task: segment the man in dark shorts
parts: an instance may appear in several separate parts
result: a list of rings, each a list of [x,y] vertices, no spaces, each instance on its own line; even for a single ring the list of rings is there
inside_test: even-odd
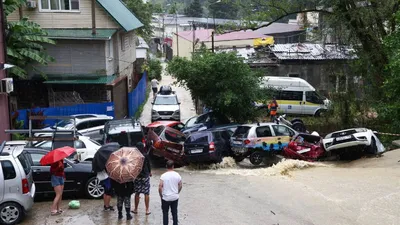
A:
[[[100,183],[104,188],[104,193],[103,197],[104,205],[104,211],[114,211],[113,205],[112,207],[110,204],[110,202],[113,194],[113,190],[111,184],[111,182],[110,178],[108,178],[106,179],[101,181]]]
[[[135,202],[135,207],[132,213],[137,214],[138,210],[138,207],[140,199],[140,195],[141,193],[145,195],[145,199],[146,215],[150,215],[151,213],[149,209],[149,205],[150,183],[150,177],[152,176],[151,172],[151,168],[150,161],[146,152],[144,146],[142,142],[137,142],[136,146],[141,152],[144,155],[145,159],[144,161],[142,170],[138,177],[136,178],[134,182]]]

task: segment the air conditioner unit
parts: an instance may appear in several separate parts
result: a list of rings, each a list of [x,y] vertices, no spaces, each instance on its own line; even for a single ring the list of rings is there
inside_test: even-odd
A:
[[[5,78],[1,80],[1,86],[0,91],[3,93],[9,93],[13,92],[14,88],[13,83],[13,78]]]
[[[30,1],[28,0],[26,3],[27,8],[32,9],[38,8],[37,7],[37,2],[35,1]]]

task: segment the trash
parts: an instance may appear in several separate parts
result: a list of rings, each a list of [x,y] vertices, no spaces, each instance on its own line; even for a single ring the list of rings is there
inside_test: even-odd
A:
[[[73,200],[69,202],[69,208],[72,209],[79,209],[80,207],[80,202],[77,200]]]

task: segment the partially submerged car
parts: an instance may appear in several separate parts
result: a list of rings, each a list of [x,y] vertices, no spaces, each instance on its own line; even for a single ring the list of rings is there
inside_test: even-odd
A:
[[[322,145],[322,139],[320,136],[309,134],[303,133],[295,135],[289,143],[288,146],[284,147],[283,152],[283,156],[286,158],[303,160],[308,161],[314,161],[321,158],[325,155],[325,151]]]
[[[259,165],[263,161],[264,157],[274,156],[276,154],[281,152],[285,146],[287,146],[293,136],[297,134],[297,132],[291,128],[283,124],[269,123],[259,123],[255,124],[250,124],[242,125],[237,128],[235,132],[232,136],[230,141],[233,153],[236,161],[242,161],[244,158],[249,157],[250,161],[253,165]]]
[[[178,165],[185,165],[186,163],[184,159],[183,145],[186,139],[185,135],[181,132],[172,128],[165,126],[159,126],[155,128],[148,131],[147,138],[151,142],[150,153],[149,151],[150,156],[154,157],[154,156],[163,158],[166,160],[171,160],[175,161]]]
[[[187,135],[194,132],[216,127],[219,126],[231,124],[231,121],[226,116],[216,112],[212,111],[211,112],[205,113],[198,116],[195,116],[188,119],[185,123],[185,128],[181,131]]]
[[[384,152],[385,148],[373,131],[369,129],[365,128],[354,128],[350,129],[344,130],[334,132],[327,135],[323,140],[323,144],[326,151],[330,153],[334,153],[340,155],[354,154],[356,152],[364,152],[372,154],[378,154]]]

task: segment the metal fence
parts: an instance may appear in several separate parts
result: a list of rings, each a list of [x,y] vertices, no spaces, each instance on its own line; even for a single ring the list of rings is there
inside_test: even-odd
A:
[[[131,117],[135,116],[136,113],[142,103],[146,100],[147,80],[147,73],[145,72],[142,77],[140,81],[138,83],[136,87],[132,92],[128,93],[128,107],[129,117]]]
[[[67,116],[77,114],[101,114],[115,117],[114,116],[114,102],[109,102],[107,103],[97,103],[79,104],[71,106],[56,107],[44,108],[38,108],[18,110],[18,116],[17,120],[24,121],[24,128],[27,129],[30,115],[56,116]],[[42,128],[42,126],[52,126],[58,121],[54,120],[47,119],[39,124],[35,125],[37,129]]]

